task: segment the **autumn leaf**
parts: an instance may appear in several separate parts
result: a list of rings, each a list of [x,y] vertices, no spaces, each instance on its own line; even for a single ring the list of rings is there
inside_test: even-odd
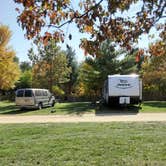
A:
[[[91,26],[85,26],[84,29],[85,32],[92,33],[93,31],[93,27]]]

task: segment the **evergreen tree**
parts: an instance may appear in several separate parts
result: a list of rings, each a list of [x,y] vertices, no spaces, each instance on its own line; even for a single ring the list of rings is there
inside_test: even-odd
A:
[[[67,93],[69,95],[71,95],[72,91],[74,91],[75,86],[76,84],[78,73],[78,63],[77,63],[75,55],[76,55],[74,49],[73,51],[71,47],[69,47],[66,51],[67,60],[68,66],[69,67],[71,68],[71,72],[69,77],[69,81],[66,83]]]

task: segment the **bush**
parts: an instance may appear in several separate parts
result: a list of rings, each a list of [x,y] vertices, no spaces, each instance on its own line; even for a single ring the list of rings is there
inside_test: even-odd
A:
[[[63,89],[61,89],[61,88],[57,86],[53,86],[52,90],[55,95],[55,96],[62,97],[65,95],[65,91],[64,93]]]

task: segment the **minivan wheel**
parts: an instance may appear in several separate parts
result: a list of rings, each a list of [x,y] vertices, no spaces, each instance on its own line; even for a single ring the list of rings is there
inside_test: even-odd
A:
[[[20,111],[23,111],[25,108],[24,107],[20,107]]]
[[[42,108],[42,103],[39,103],[38,105],[38,109],[41,110]]]
[[[51,106],[54,107],[55,103],[55,101],[53,101]]]

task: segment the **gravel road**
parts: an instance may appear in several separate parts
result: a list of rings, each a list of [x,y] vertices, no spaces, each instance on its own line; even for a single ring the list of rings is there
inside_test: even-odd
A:
[[[98,114],[100,115],[93,114],[75,115],[36,115],[30,116],[32,115],[27,116],[13,115],[1,115],[0,118],[0,124],[17,123],[69,123],[88,122],[137,122],[141,121],[145,122],[152,121],[165,121],[166,123],[166,113],[139,113],[135,114],[123,113],[114,113],[110,114]]]

